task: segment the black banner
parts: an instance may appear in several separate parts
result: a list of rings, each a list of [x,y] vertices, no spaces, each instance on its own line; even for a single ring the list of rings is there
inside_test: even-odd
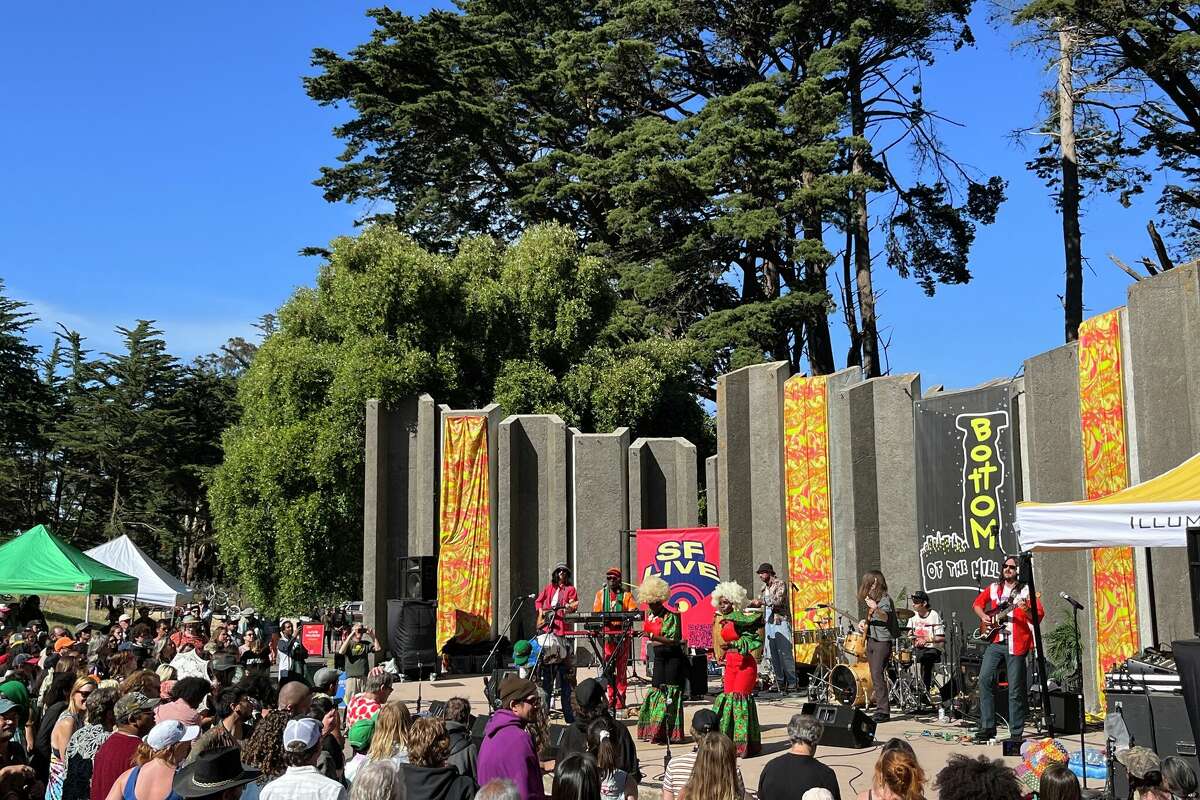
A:
[[[931,603],[949,627],[954,612],[968,634],[978,621],[969,608],[981,589],[999,578],[1003,554],[1016,552],[1019,546],[1013,527],[1020,483],[1013,444],[1015,439],[1011,384],[996,386],[935,395],[915,402],[918,540],[924,590],[930,595]]]

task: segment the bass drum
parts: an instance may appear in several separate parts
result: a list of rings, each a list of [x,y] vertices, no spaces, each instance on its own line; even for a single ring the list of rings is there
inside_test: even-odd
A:
[[[868,663],[858,663],[851,665],[838,665],[832,671],[830,678],[831,693],[835,702],[845,706],[866,707],[868,700],[872,696],[873,685],[870,673],[870,669]]]

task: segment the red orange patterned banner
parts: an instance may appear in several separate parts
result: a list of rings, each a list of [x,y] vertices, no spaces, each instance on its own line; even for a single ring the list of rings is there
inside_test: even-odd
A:
[[[490,638],[493,617],[491,563],[490,498],[487,418],[482,416],[446,417],[443,422],[440,535],[438,570],[438,609],[436,619],[436,645],[439,653],[452,638],[467,645]]]
[[[1086,499],[1097,499],[1125,489],[1129,484],[1123,390],[1120,313],[1117,309],[1087,320],[1079,327],[1079,386]],[[1132,547],[1094,549],[1092,556],[1093,598],[1097,628],[1096,686],[1103,687],[1103,673],[1138,650],[1136,587]]]
[[[832,524],[830,506],[830,486],[828,462],[828,412],[826,376],[805,377],[795,375],[786,382],[784,392],[784,441],[786,496],[786,536],[788,560],[788,578],[797,588],[791,592],[791,607],[795,630],[811,629],[827,619],[828,610],[808,612],[808,608],[833,602]],[[797,663],[811,663],[815,655],[816,644],[798,644],[796,648]]]

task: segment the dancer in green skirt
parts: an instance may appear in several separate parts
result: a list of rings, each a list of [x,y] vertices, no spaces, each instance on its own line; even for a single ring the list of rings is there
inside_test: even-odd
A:
[[[764,622],[761,612],[748,614],[743,609],[747,601],[747,592],[737,582],[720,582],[712,592],[711,600],[717,612],[714,624],[714,648],[716,655],[724,661],[723,693],[716,698],[713,709],[718,716],[718,729],[732,739],[739,757],[755,755],[761,751],[761,732],[755,702],[752,695],[757,681],[757,660],[754,654],[761,653],[764,644],[762,634]]]
[[[638,738],[655,743],[681,743],[684,738],[683,687],[686,668],[680,615],[664,606],[669,594],[669,587],[661,577],[651,575],[646,578],[638,590],[638,601],[648,606],[643,629],[654,648],[653,687],[647,694],[641,706],[638,722]]]

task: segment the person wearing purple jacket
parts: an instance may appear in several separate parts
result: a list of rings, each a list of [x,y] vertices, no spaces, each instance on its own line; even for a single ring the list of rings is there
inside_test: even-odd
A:
[[[539,699],[537,687],[531,682],[510,673],[500,684],[500,709],[493,713],[485,728],[477,763],[477,779],[480,786],[495,778],[513,780],[523,800],[545,800],[541,768],[526,726],[534,719],[538,709]]]

